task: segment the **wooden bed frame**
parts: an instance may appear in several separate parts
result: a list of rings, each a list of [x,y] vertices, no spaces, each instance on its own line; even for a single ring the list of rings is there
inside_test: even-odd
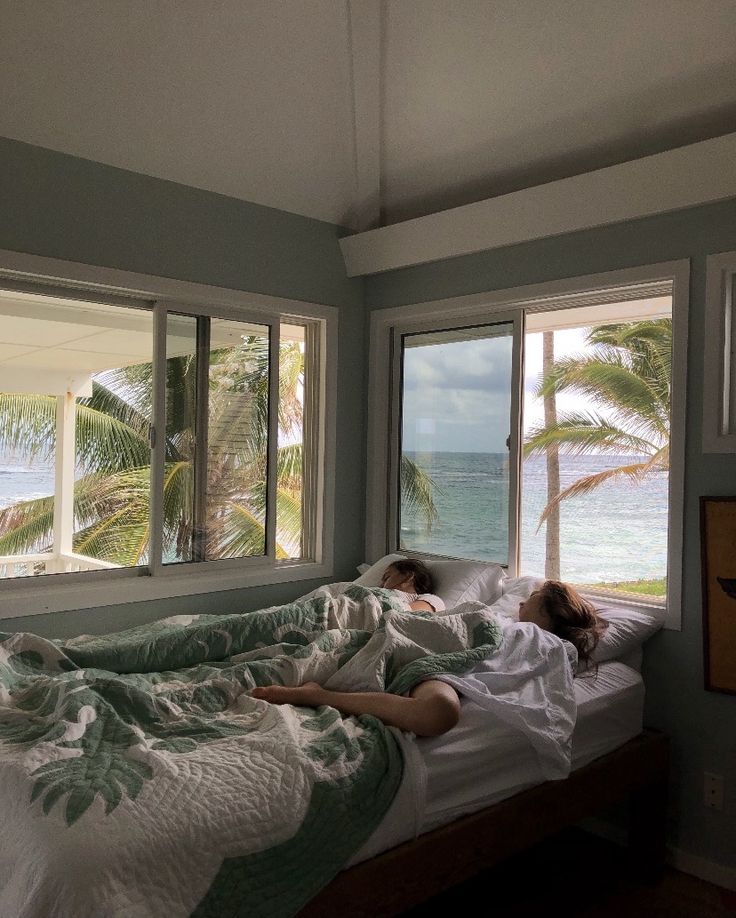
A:
[[[557,832],[628,797],[629,805],[629,845],[632,867],[643,879],[657,879],[665,862],[665,821],[670,743],[663,734],[646,731],[619,748],[571,774],[566,780],[543,783],[476,813],[466,816],[341,872],[299,912],[299,918],[345,918],[345,902],[349,900],[351,918],[387,918],[398,915]]]

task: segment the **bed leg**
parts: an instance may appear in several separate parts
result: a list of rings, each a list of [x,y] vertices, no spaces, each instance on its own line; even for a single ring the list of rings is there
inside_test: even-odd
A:
[[[661,780],[631,792],[629,799],[629,826],[628,849],[632,869],[640,880],[648,884],[655,884],[661,880],[665,864],[667,789],[666,780]]]

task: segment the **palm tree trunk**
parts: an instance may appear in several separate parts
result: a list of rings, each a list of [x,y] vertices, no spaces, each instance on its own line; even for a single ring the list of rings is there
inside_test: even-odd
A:
[[[560,576],[560,508],[556,505],[547,517],[545,537],[545,578],[558,580]],[[559,450],[557,444],[550,444],[546,449],[547,485],[547,503],[553,500],[560,492],[560,477]],[[543,379],[548,377],[554,362],[554,331],[544,331],[543,336]],[[545,427],[549,428],[557,424],[556,397],[555,393],[550,393],[543,398]]]

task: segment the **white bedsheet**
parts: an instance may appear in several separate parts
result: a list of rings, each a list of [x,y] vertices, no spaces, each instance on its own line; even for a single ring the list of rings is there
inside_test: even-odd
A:
[[[390,809],[378,829],[347,866],[352,865],[463,816],[481,809],[546,780],[540,761],[529,741],[520,730],[505,722],[493,711],[481,707],[464,697],[460,722],[454,729],[440,737],[413,739],[396,731],[401,738],[406,762],[406,777]],[[618,747],[642,731],[644,688],[640,674],[617,660],[599,665],[597,677],[585,676],[574,679],[574,689],[578,707],[578,718],[572,738],[572,766],[573,770]]]

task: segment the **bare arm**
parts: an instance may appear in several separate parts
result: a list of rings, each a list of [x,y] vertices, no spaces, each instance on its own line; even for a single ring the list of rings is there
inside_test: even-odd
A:
[[[436,680],[429,680],[421,683],[411,690],[410,698],[381,692],[366,692],[346,693],[327,690],[315,683],[309,683],[295,688],[275,686],[253,689],[252,696],[276,703],[287,703],[310,706],[329,705],[344,713],[357,715],[369,714],[377,717],[385,723],[422,736],[437,736],[446,732],[458,723],[460,712],[460,702],[456,691],[446,683]]]
[[[418,600],[410,603],[410,609],[414,611],[424,611],[435,612],[435,610],[430,604],[422,600]]]

